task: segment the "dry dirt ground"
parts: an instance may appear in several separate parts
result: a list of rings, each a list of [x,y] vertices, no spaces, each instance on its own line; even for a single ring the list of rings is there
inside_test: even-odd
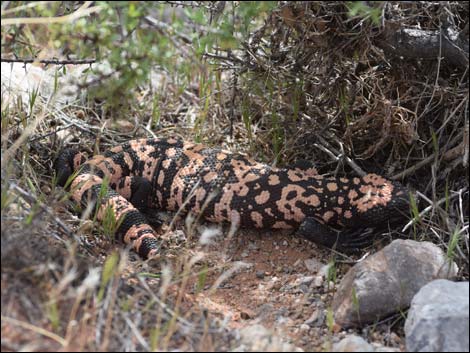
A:
[[[356,333],[364,336],[369,342],[404,350],[404,341],[398,327],[393,328],[389,324],[372,326],[363,330],[345,330],[327,319],[327,312],[330,308],[336,285],[355,261],[366,252],[349,257],[324,249],[305,239],[295,235],[293,231],[279,231],[240,229],[231,238],[223,235],[230,232],[226,228],[208,245],[201,245],[201,234],[185,240],[190,256],[200,256],[201,260],[194,266],[193,273],[200,273],[207,268],[207,274],[202,287],[198,275],[190,276],[182,302],[182,312],[191,312],[197,307],[208,317],[216,318],[224,322],[232,329],[242,329],[259,323],[269,329],[278,337],[306,351],[318,351],[331,350],[331,345],[344,337],[348,333]],[[324,277],[319,274],[333,262],[335,271]],[[195,233],[203,233],[206,226],[214,230],[214,225],[205,224]],[[175,298],[178,285],[173,288]]]
[[[181,317],[194,321],[202,317],[222,323],[230,331],[260,324],[273,331],[276,336],[306,351],[330,350],[332,344],[338,341],[349,332],[329,322],[326,314],[331,306],[335,285],[325,277],[318,279],[318,273],[335,258],[336,284],[351,265],[342,263],[345,259],[327,249],[320,248],[308,240],[295,236],[292,231],[263,231],[240,229],[230,238],[227,227],[222,229],[213,224],[202,224],[192,231],[180,231],[189,228],[178,224],[177,231],[168,233],[166,249],[162,252],[172,268],[173,277],[167,291],[169,302],[178,307]],[[66,312],[79,303],[82,311],[92,310],[93,301],[87,302],[75,301],[75,297],[68,297],[66,288],[74,284],[66,282],[67,264],[70,255],[62,244],[32,228],[28,232],[32,248],[19,246],[21,242],[2,239],[2,314],[26,323],[34,323],[37,327],[25,327],[2,319],[2,350],[13,351],[27,347],[31,350],[54,350],[61,347],[44,335],[43,329],[50,333],[64,332],[53,327],[52,313],[44,317],[45,308],[55,293],[60,299],[59,307]],[[82,283],[90,267],[101,267],[113,249],[123,250],[122,244],[114,244],[104,237],[91,236],[86,240],[93,252],[88,254],[82,247],[78,251],[81,263],[74,265],[78,272],[82,272],[74,288]],[[138,277],[143,273],[155,273],[161,262],[155,264],[144,262],[131,252],[126,267],[121,273],[121,283],[119,297],[137,301],[142,292],[133,293],[132,289],[139,281]],[[369,341],[404,350],[404,341],[400,325],[393,327],[388,322],[355,332],[364,336]],[[97,319],[85,323],[82,328],[75,330],[67,346],[76,350],[89,350],[95,340]],[[201,345],[196,347],[175,343],[174,347],[183,350],[196,350],[233,349],[237,342],[222,335],[223,342],[210,341],[211,337],[200,339]],[[144,278],[153,293],[158,297],[162,279],[149,277]],[[182,276],[184,266],[197,258],[187,276]],[[145,312],[145,303],[141,305],[134,304],[134,310]],[[61,266],[48,265],[52,259],[60,259]],[[219,234],[211,238],[207,236],[207,228]],[[71,321],[60,322],[60,327],[70,325]],[[129,333],[129,339],[135,340],[135,334]],[[62,316],[68,318],[73,316],[68,313]],[[67,339],[67,330],[61,336]],[[155,324],[149,321],[148,328]],[[45,299],[43,293],[50,293]],[[114,310],[120,310],[119,303]],[[203,245],[205,239],[211,240]],[[120,347],[121,342],[114,342]]]
[[[216,244],[205,249],[208,258],[216,264],[227,261],[241,261],[247,265],[225,281],[214,291],[204,291],[198,295],[188,294],[188,301],[197,303],[208,310],[212,315],[232,318],[229,324],[236,329],[259,323],[282,336],[290,337],[295,345],[305,348],[314,346],[316,342],[311,339],[328,327],[324,324],[309,336],[300,326],[317,310],[323,311],[325,302],[331,301],[333,291],[326,291],[323,286],[317,288],[317,292],[311,292],[309,285],[300,283],[301,279],[309,280],[308,276],[315,275],[306,268],[305,260],[315,259],[326,265],[329,259],[327,254],[308,241],[291,235],[292,232],[241,230],[235,235],[226,252],[221,254]],[[217,280],[221,274],[211,273],[206,280],[210,284]],[[321,343],[321,337],[316,338],[317,343]]]

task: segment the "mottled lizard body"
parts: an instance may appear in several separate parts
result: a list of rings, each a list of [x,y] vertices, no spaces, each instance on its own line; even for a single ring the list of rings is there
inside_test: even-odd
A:
[[[111,207],[115,218],[122,221],[116,232],[116,236],[129,244],[144,258],[155,255],[159,248],[158,236],[140,211],[149,208],[173,211],[193,212],[212,222],[231,222],[242,227],[282,229],[297,228],[312,240],[332,246],[335,241],[331,236],[305,234],[322,230],[327,226],[349,229],[381,225],[392,219],[408,213],[408,190],[400,184],[388,180],[375,174],[351,178],[322,177],[312,167],[276,168],[257,162],[242,155],[217,148],[212,148],[174,138],[155,138],[130,141],[87,160],[82,153],[67,148],[57,158],[56,167],[59,185],[64,185],[74,170],[79,170],[71,183],[72,198],[83,206],[100,199],[97,216],[98,220],[103,220],[106,208]],[[110,187],[99,197],[104,178]]]

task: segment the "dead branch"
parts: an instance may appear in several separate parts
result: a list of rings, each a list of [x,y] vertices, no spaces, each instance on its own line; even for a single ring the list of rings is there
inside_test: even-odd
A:
[[[422,30],[413,28],[402,28],[395,23],[389,22],[385,24],[385,29],[375,42],[375,44],[384,50],[386,54],[408,58],[436,59],[440,55],[454,65],[465,69],[468,65],[469,61],[468,56],[469,44],[466,36],[456,34],[456,30],[450,27],[437,31]]]
[[[26,64],[29,63],[35,63],[35,62],[43,64],[64,65],[68,64],[77,65],[88,64],[92,64],[96,62],[96,59],[83,59],[79,60],[69,59],[64,60],[54,59],[40,59],[42,60],[32,58],[28,59],[24,59],[18,58],[13,59],[5,58],[1,58],[0,61],[2,62],[13,63],[17,62]]]

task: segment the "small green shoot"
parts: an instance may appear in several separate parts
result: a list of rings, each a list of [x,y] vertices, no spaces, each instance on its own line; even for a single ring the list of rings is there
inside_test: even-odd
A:
[[[76,177],[78,175],[82,168],[79,168],[73,172],[69,177],[66,182],[64,186],[64,189],[68,189],[71,184]]]
[[[206,265],[205,263],[203,268],[200,272],[198,276],[198,279],[196,291],[198,293],[202,291],[203,290],[206,283],[207,276],[208,270],[207,263]]]
[[[56,94],[58,90],[58,86],[59,82],[58,83],[59,74],[59,70],[55,70],[54,75],[54,87],[53,94]]]
[[[95,222],[98,216],[99,211],[101,207],[98,205],[102,205],[102,202],[105,198],[108,193],[109,187],[109,178],[105,177],[100,185],[100,189],[98,193],[96,203],[97,207],[95,207],[95,213],[93,219],[94,223]],[[110,222],[114,221],[113,220],[108,218],[109,223]],[[106,208],[105,213],[108,211]]]
[[[105,236],[111,239],[113,239],[114,235],[121,224],[125,216],[125,215],[119,218],[121,219],[117,220],[116,219],[115,214],[113,209],[111,206],[107,206],[105,209],[102,221],[103,232]]]
[[[446,177],[445,190],[445,212],[447,213],[449,209],[450,202],[449,193],[449,181],[448,177]]]
[[[332,333],[334,332],[334,315],[333,311],[331,307],[328,307],[327,309],[326,318],[326,322],[329,332]]]
[[[30,91],[29,96],[29,116],[31,116],[32,115],[34,106],[36,102],[37,98],[39,94],[39,86],[37,86]],[[26,128],[26,125],[25,126]]]
[[[9,191],[7,183],[4,183],[4,185],[2,185],[1,198],[1,209],[2,211],[6,209],[14,199],[14,195]]]
[[[24,224],[28,226],[31,225],[34,218],[38,213],[39,208],[40,210],[40,206],[39,202],[35,202],[31,207],[30,211],[27,216],[24,220]]]
[[[50,322],[52,327],[54,331],[58,331],[60,327],[60,317],[57,302],[55,299],[51,298],[47,303],[46,309],[49,322]]]
[[[37,194],[37,190],[31,179],[32,178],[26,177],[26,179],[25,179],[28,185],[29,189],[32,193],[36,195]]]
[[[157,347],[159,342],[159,339],[161,335],[161,331],[160,328],[155,327],[151,329],[150,334],[150,345],[151,351],[157,351]]]
[[[152,119],[151,128],[158,128],[158,127],[160,123],[161,114],[160,103],[160,95],[156,94],[153,99],[152,104],[152,114],[151,112]]]
[[[455,251],[459,242],[460,238],[460,231],[458,227],[456,227],[451,235],[447,250],[447,257],[449,260],[449,262],[452,262],[455,257]]]
[[[116,270],[118,266],[119,260],[119,256],[117,252],[113,252],[112,254],[107,257],[103,266],[101,279],[100,288],[98,294],[98,301],[101,302],[104,296],[104,292],[107,285],[110,281]]]
[[[128,297],[124,299],[120,302],[120,307],[122,312],[129,312],[131,310],[132,306],[132,301],[130,297]]]
[[[161,278],[161,273],[142,272],[141,272],[137,274],[139,275],[137,276],[148,278]]]
[[[416,225],[417,223],[421,221],[419,211],[416,200],[414,196],[411,192],[409,192],[410,206],[412,217],[414,218],[415,222],[413,222],[413,231],[416,239],[416,237],[417,232]]]
[[[328,291],[330,288],[330,282],[336,283],[337,277],[337,269],[335,263],[335,259],[332,259],[329,263],[327,274],[327,281]]]
[[[294,84],[293,97],[292,104],[293,102],[293,118],[295,122],[299,119],[300,105],[301,100],[304,93],[303,90],[303,80],[298,80],[298,83],[297,80]]]

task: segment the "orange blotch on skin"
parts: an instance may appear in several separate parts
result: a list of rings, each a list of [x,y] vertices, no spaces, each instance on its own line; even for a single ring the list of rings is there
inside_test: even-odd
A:
[[[392,197],[394,187],[392,183],[387,182],[384,184],[380,185],[380,187],[365,185],[361,186],[360,190],[364,195],[364,196],[355,201],[351,201],[351,204],[356,207],[359,212],[365,212],[374,207],[379,206],[377,205],[384,206],[388,204]]]
[[[326,212],[322,215],[322,219],[326,222],[324,223],[328,223],[331,218],[334,217],[335,213],[332,211],[328,211]]]
[[[176,149],[174,148],[170,148],[168,149],[167,149],[165,153],[167,157],[171,158],[175,156],[176,154]]]
[[[298,222],[302,221],[305,217],[304,210],[305,212],[305,208],[302,208],[297,205],[298,202],[308,205],[313,204],[314,206],[319,203],[318,196],[314,195],[307,197],[302,196],[306,190],[304,188],[298,185],[293,184],[285,187],[282,190],[280,199],[276,202],[279,212],[284,213],[284,219],[289,220],[295,220]],[[296,192],[296,196],[288,199],[287,198],[292,192]]]
[[[119,153],[123,151],[123,149],[122,145],[117,145],[119,146],[112,147],[109,151],[113,153]]]
[[[292,226],[283,221],[277,221],[277,223],[276,221],[272,227],[276,229],[288,229],[292,228]]]
[[[352,200],[358,197],[358,193],[354,190],[350,190],[350,192],[348,193],[348,197],[351,201]]]
[[[203,178],[206,183],[210,183],[213,180],[217,178],[218,174],[215,172],[207,172],[209,173],[205,174]]]
[[[279,179],[278,175],[273,174],[268,177],[268,184],[271,185],[278,185],[280,183],[280,179]]]
[[[142,244],[143,240],[148,238],[157,239],[156,235],[154,233],[152,229],[152,234],[148,233],[142,235],[137,239],[134,242],[133,246],[136,252],[138,253]],[[149,229],[150,227],[146,225],[146,227],[142,227],[139,229],[145,229],[143,228]]]
[[[259,195],[255,196],[255,200],[257,204],[261,204],[266,203],[269,199],[270,197],[270,193],[268,191],[264,190]]]
[[[337,183],[331,182],[326,184],[328,185],[327,186],[328,190],[333,192],[337,190],[338,190],[338,186]]]
[[[363,178],[366,183],[370,183],[375,186],[382,186],[390,183],[384,178],[376,174],[368,174]]]
[[[224,160],[227,156],[226,154],[222,153],[218,153],[217,155],[217,159],[220,160]]]
[[[134,163],[132,159],[128,152],[124,152],[123,157],[124,155],[124,160],[130,171],[131,169],[132,171]]]
[[[263,217],[260,212],[254,211],[250,213],[250,216],[253,221],[254,223],[255,221],[255,226],[258,228],[262,228],[263,226]]]
[[[127,199],[129,199],[131,195],[131,176],[130,178],[129,176],[124,178],[124,182],[122,187],[119,186],[120,183],[117,184],[116,190],[120,195]]]
[[[164,181],[164,173],[159,173],[158,177],[157,182],[159,186],[162,186]]]
[[[71,184],[71,190],[73,190],[72,197],[77,203],[81,202],[82,195],[87,191],[93,186],[102,184],[103,180],[97,176],[92,174],[83,174],[76,177]]]
[[[76,154],[73,159],[74,169],[75,170],[82,164],[85,162],[86,158],[84,154],[80,152]]]

